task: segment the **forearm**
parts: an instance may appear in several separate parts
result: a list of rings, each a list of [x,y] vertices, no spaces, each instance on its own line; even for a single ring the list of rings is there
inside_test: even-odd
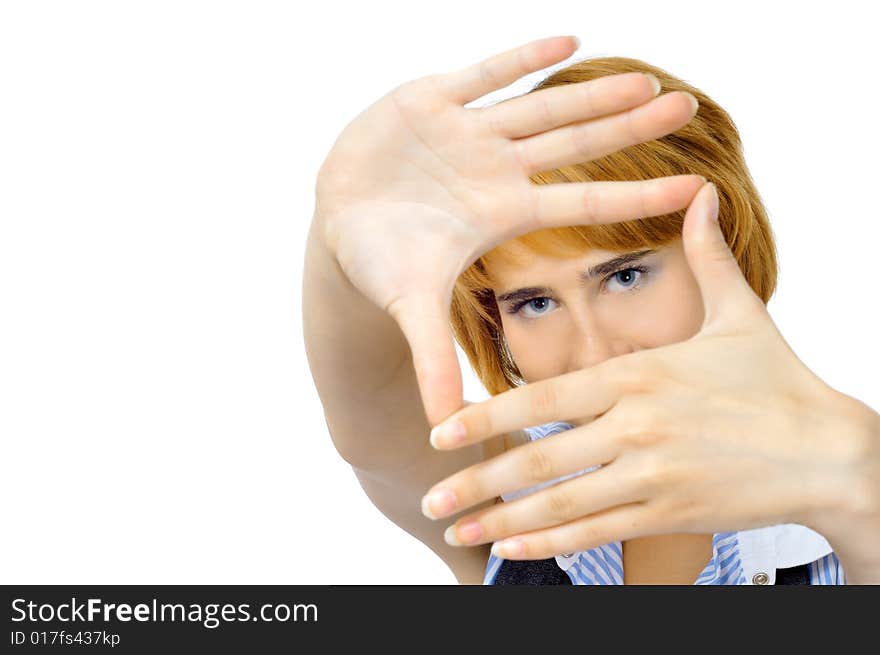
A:
[[[324,240],[319,217],[315,215],[307,239],[303,274],[302,301],[303,336],[310,368],[336,448],[346,460],[360,462],[371,453],[375,453],[382,438],[381,450],[393,448],[388,432],[394,415],[421,408],[416,381],[412,376],[412,392],[406,399],[386,397],[388,389],[408,388],[399,378],[408,374],[406,367],[411,368],[408,344],[394,320],[362,294],[348,279]],[[429,427],[425,420],[426,439]]]
[[[835,452],[849,452],[849,464],[841,469],[848,471],[841,478],[836,490],[829,489],[827,501],[820,507],[812,507],[805,516],[804,522],[821,534],[829,541],[844,570],[847,584],[880,584],[880,415],[865,404],[841,393],[844,409],[829,426],[837,426],[825,437],[847,445]],[[830,457],[827,465],[833,465]]]

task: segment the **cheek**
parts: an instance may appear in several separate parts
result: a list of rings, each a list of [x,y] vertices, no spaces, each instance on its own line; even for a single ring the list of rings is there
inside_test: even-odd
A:
[[[557,375],[565,355],[559,347],[553,344],[565,343],[564,339],[554,336],[553,329],[559,327],[558,323],[553,321],[544,321],[541,326],[528,326],[522,325],[514,319],[502,319],[504,333],[511,355],[524,379],[528,382],[539,380]]]

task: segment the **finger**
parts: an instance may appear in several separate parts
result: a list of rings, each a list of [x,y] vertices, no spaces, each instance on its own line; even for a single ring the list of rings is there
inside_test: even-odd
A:
[[[535,208],[529,226],[523,229],[536,230],[552,227],[609,223],[665,215],[686,207],[705,180],[701,175],[677,175],[638,181],[563,183],[533,185],[528,191],[532,198],[530,206]]]
[[[402,297],[391,303],[387,310],[400,327],[409,344],[422,402],[430,425],[435,425],[463,406],[462,379],[454,344],[449,317],[449,310],[439,298],[426,294]]]
[[[432,486],[421,503],[429,518],[442,518],[502,494],[533,486],[541,488],[578,475],[593,467],[612,461],[620,452],[614,428],[606,415],[589,424],[525,444],[461,470]]]
[[[539,133],[578,121],[584,121],[624,111],[645,103],[657,95],[660,87],[656,77],[645,73],[631,72],[604,76],[590,81],[567,84],[540,90],[512,98],[488,107],[476,109],[495,134],[508,138],[520,138]]]
[[[587,416],[597,416],[606,412],[627,392],[642,389],[648,372],[640,369],[640,360],[646,357],[643,350],[632,353],[608,359],[590,368],[575,371],[508,390],[477,404],[471,404],[450,416],[432,430],[430,440],[436,449],[456,448],[479,442],[495,435],[554,421],[577,420]]]
[[[517,156],[527,175],[596,159],[629,146],[657,139],[677,130],[689,122],[696,113],[697,101],[689,92],[675,91],[660,96],[646,103],[623,112],[559,128],[512,142],[517,149]]]
[[[623,541],[637,537],[660,533],[661,529],[649,506],[642,501],[612,508],[560,526],[513,536],[493,544],[492,554],[505,559],[518,560],[546,559],[560,554],[584,551],[617,541]]]
[[[477,63],[456,71],[438,74],[434,78],[444,87],[446,97],[461,106],[491,92],[505,87],[528,74],[541,70],[570,56],[578,46],[576,40],[568,36],[558,36],[533,41],[490,57]]]
[[[722,232],[718,221],[719,199],[714,184],[706,184],[698,192],[687,210],[682,230],[685,255],[699,287],[704,307],[704,320],[701,332],[711,331],[717,333],[740,328],[751,320],[768,320],[768,316],[764,302],[754,291],[746,279]]]
[[[514,535],[555,527],[623,505],[646,500],[646,493],[618,469],[615,463],[593,472],[529,495],[516,501],[497,504],[462,518],[446,529],[445,538],[452,545],[473,545],[495,541]]]

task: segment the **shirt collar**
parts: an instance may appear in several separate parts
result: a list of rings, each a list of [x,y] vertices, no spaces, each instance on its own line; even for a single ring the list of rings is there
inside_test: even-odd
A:
[[[737,532],[743,571],[747,584],[754,584],[755,576],[764,573],[768,578],[765,584],[775,584],[776,568],[787,568],[811,563],[831,553],[834,549],[822,535],[805,526],[797,524],[778,524]]]

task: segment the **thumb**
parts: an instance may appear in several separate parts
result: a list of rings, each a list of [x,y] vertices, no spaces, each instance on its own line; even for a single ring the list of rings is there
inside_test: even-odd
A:
[[[707,183],[698,190],[686,213],[683,226],[683,245],[688,263],[700,288],[705,314],[702,331],[740,325],[753,319],[757,312],[763,315],[766,311],[763,301],[753,290],[743,275],[738,262],[731,251],[718,222],[719,201],[715,184]]]
[[[388,311],[401,329],[409,345],[422,402],[429,423],[433,427],[463,406],[462,378],[449,319],[449,303],[431,294],[415,294],[407,296],[402,296],[389,306]]]

